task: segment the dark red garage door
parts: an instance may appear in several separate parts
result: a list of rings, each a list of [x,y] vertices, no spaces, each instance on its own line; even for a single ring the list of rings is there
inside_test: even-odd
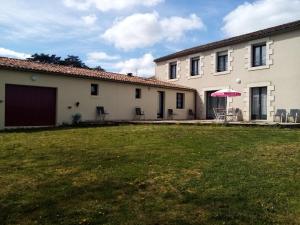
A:
[[[17,85],[5,84],[5,126],[44,126],[55,125],[56,115],[56,88],[50,88],[30,86]]]

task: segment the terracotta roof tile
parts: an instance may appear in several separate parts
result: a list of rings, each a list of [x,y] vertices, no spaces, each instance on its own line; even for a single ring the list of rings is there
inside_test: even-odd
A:
[[[158,62],[159,62],[189,55],[194,54],[201,52],[215,49],[225,47],[231,45],[249,41],[266,37],[272,35],[274,35],[288,32],[300,29],[300,20],[280,25],[261,30],[246,34],[214,42],[203,45],[198,46],[180,51],[175,53],[158,58],[153,61]]]
[[[42,63],[25,60],[15,59],[3,57],[0,57],[0,68],[16,70],[28,71],[48,73],[52,74],[68,76],[82,78],[97,79],[118,82],[123,83],[127,83],[140,85],[157,87],[161,88],[176,89],[190,91],[195,91],[194,89],[187,87],[175,84],[154,79],[150,79],[134,76],[130,76],[122,74],[115,73],[109,72],[97,71],[90,69],[75,68],[75,67],[57,65],[53,64]]]

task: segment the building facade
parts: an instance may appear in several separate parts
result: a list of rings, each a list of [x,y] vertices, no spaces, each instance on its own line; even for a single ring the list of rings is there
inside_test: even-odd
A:
[[[97,117],[97,107],[103,107],[106,113],[105,120],[114,121],[128,121],[136,119],[136,108],[140,108],[145,114],[143,119],[150,120],[167,119],[167,113],[168,109],[172,109],[174,113],[174,119],[188,119],[188,109],[194,110],[195,105],[194,102],[195,92],[192,88],[188,88],[181,86],[153,80],[124,75],[105,72],[100,72],[84,69],[29,62],[29,61],[4,58],[0,58],[0,129],[15,127],[58,126],[64,124],[71,124],[73,115],[80,114],[82,121],[96,121],[101,119]]]
[[[0,57],[0,129],[20,127],[51,126],[58,126],[64,124],[71,124],[74,116],[81,114],[81,121],[98,121],[100,107],[105,114],[105,120],[114,121],[128,121],[137,119],[137,107],[141,111],[145,120],[170,119],[180,120],[193,119],[215,119],[214,108],[233,108],[239,112],[238,120],[247,121],[273,121],[277,110],[285,110],[287,113],[292,110],[300,110],[300,20],[290,23],[188,49],[156,59],[156,72],[155,79],[147,79],[134,76],[34,62]],[[233,89],[241,93],[241,97],[229,98],[213,98],[210,94],[221,89]]]
[[[211,119],[214,117],[213,108],[220,107],[234,108],[239,109],[240,115],[240,120],[248,121],[255,120],[260,120],[273,121],[276,110],[283,109],[288,112],[291,109],[300,109],[300,59],[299,55],[300,49],[300,21],[286,24],[251,33],[196,47],[179,52],[156,59],[156,79],[197,89],[196,104],[197,119]],[[219,98],[213,98],[210,96],[212,92],[226,88],[230,88],[242,93],[241,97],[230,98],[226,99]]]

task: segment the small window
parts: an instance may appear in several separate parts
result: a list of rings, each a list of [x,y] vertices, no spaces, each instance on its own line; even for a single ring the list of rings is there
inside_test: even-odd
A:
[[[196,58],[192,58],[191,61],[191,74],[189,75],[194,76],[199,75],[199,64],[200,58],[198,57],[194,57]]]
[[[177,75],[177,62],[172,62],[174,63],[170,63],[169,66],[169,79],[176,79]]]
[[[262,66],[266,65],[266,43],[262,43],[264,44],[253,45],[252,48],[252,67]]]
[[[98,88],[98,84],[91,84],[91,95],[96,96],[97,96],[99,91]]]
[[[179,109],[183,109],[184,107],[184,93],[177,93],[176,98],[176,108]]]
[[[227,71],[228,65],[228,51],[224,51],[222,52],[218,52],[217,55],[217,72],[222,72]]]
[[[136,88],[135,91],[135,97],[136,99],[140,99],[141,97],[141,89],[140,88]]]

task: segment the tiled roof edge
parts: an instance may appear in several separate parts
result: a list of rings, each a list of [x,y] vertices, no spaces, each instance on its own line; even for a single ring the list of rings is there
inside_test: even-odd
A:
[[[171,54],[155,59],[154,62],[160,62],[176,58],[198,53],[200,52],[207,51],[232,45],[257,39],[262,38],[273,35],[289,32],[294,31],[300,29],[300,20],[299,20],[292,22],[272,27],[245,34],[218,41],[190,48]]]
[[[195,89],[162,81],[153,79],[149,79],[135,76],[129,76],[122,74],[108,72],[96,71],[89,69],[84,69],[66,66],[62,66],[58,65],[44,63],[34,62],[26,60],[16,59],[4,57],[0,57],[0,68],[10,70],[14,70],[28,72],[38,72],[50,74],[60,75],[79,78],[92,79],[107,81],[122,83],[131,84],[141,85],[145,86],[162,88],[179,90],[190,91],[195,91]]]

